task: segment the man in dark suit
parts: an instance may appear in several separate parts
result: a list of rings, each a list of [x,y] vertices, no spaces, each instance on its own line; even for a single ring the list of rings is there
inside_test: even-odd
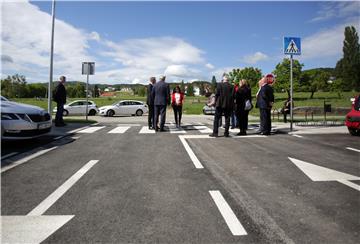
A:
[[[66,102],[66,90],[64,85],[66,81],[66,77],[65,76],[61,76],[60,79],[58,86],[55,88],[53,96],[53,100],[57,103],[57,110],[55,118],[55,126],[60,127],[60,126],[64,126],[66,125],[63,120],[64,105]]]
[[[274,92],[272,86],[274,82],[274,77],[272,74],[268,74],[265,78],[265,82],[261,87],[259,92],[257,96],[257,105],[260,111],[260,134],[265,135],[270,135],[271,129],[271,111],[274,101]]]
[[[152,95],[152,91],[153,87],[156,82],[156,81],[155,77],[151,77],[149,81],[149,83],[147,89],[147,96],[148,114],[148,123],[149,129],[154,129],[153,125],[154,117],[154,98]]]
[[[215,97],[216,101],[215,108],[215,114],[213,126],[213,133],[209,136],[214,137],[218,137],[218,134],[219,122],[223,114],[225,117],[225,131],[224,135],[225,137],[229,137],[230,118],[232,110],[233,110],[234,103],[234,99],[233,86],[229,83],[228,79],[229,78],[225,76],[222,81],[222,83],[218,83],[216,89]]]
[[[160,128],[160,132],[165,131],[164,128],[166,117],[166,108],[168,104],[169,106],[171,101],[170,98],[170,89],[169,85],[165,81],[166,76],[160,76],[160,81],[156,83],[153,87],[152,91],[152,95],[154,100],[154,107],[155,117],[153,123],[153,129],[154,127],[157,132]],[[160,125],[159,129],[157,126],[159,119],[159,115],[161,115]]]

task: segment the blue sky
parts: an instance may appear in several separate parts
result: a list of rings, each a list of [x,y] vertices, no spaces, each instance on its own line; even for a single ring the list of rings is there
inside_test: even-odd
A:
[[[210,80],[213,74],[219,79],[222,73],[231,69],[252,66],[260,68],[265,73],[271,72],[284,57],[282,48],[284,36],[298,36],[302,38],[303,55],[298,58],[304,65],[304,69],[320,67],[334,67],[342,52],[343,30],[346,25],[354,25],[359,30],[360,2],[188,2],[86,2],[58,1],[56,9],[54,77],[64,74],[70,79],[84,80],[80,73],[82,61],[96,61],[96,75],[90,78],[92,83],[146,83],[148,77],[166,74],[169,81]],[[25,74],[29,82],[48,81],[51,6],[51,2],[23,2],[3,3],[2,64],[2,76],[15,73]]]

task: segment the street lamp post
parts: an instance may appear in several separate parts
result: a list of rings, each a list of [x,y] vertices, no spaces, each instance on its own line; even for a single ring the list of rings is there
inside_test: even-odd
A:
[[[55,18],[55,0],[53,0],[52,3],[52,25],[51,38],[51,42],[50,61],[50,71],[48,89],[48,112],[51,116],[52,104],[52,91],[53,73],[53,60],[54,42],[54,36]]]

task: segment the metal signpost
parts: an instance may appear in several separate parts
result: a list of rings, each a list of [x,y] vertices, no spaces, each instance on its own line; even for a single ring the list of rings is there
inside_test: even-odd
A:
[[[95,71],[95,62],[83,62],[82,65],[82,73],[83,75],[87,75],[86,92],[86,122],[88,119],[88,98],[89,94],[88,90],[89,86],[89,75],[94,75]]]
[[[301,38],[297,37],[284,37],[284,54],[286,55],[290,55],[290,120],[291,118],[290,125],[290,131],[294,130],[293,129],[293,70],[292,72],[293,66],[293,55],[301,55]]]
[[[52,111],[52,90],[53,72],[53,61],[54,43],[54,35],[55,17],[55,0],[53,0],[52,5],[52,25],[51,38],[51,42],[50,61],[50,72],[49,76],[48,93],[48,112],[50,115],[51,117]]]

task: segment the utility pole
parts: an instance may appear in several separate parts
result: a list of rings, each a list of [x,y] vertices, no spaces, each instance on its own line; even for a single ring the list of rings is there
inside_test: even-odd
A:
[[[53,0],[52,3],[52,25],[51,38],[51,42],[50,61],[50,71],[48,89],[48,112],[50,115],[51,117],[52,111],[52,91],[53,73],[53,61],[54,43],[54,36],[55,18],[55,0]]]

